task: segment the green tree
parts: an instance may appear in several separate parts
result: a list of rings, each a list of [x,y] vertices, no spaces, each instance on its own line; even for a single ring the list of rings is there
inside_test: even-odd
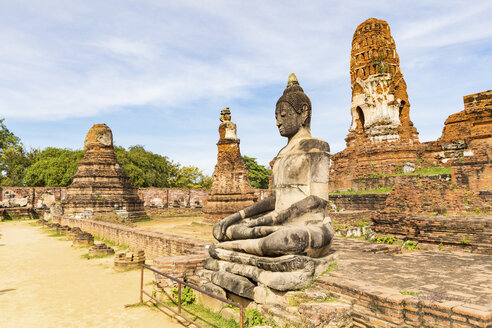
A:
[[[35,155],[34,163],[27,168],[24,180],[26,186],[43,186],[50,187],[67,186],[71,184],[73,175],[77,172],[77,163],[84,157],[84,151],[80,150],[61,149],[59,148],[49,147]]]
[[[150,187],[171,188],[175,187],[188,188],[211,188],[211,178],[205,175],[197,167],[182,167],[178,164],[168,159],[168,157],[156,154],[146,150],[142,145],[135,145],[126,150],[122,147],[115,147],[115,151],[118,161],[128,176],[133,186],[140,187]]]
[[[252,158],[247,156],[242,156],[244,162],[248,170],[248,175],[251,186],[255,188],[268,189],[269,185],[269,182],[271,174],[271,170],[262,165],[261,165],[256,162],[256,158]]]
[[[8,129],[4,123],[4,119],[0,119],[0,185],[9,186],[23,186],[23,179],[26,169],[32,163],[32,157],[30,153],[26,153],[23,145],[20,140],[20,138],[16,136],[10,131]]]
[[[182,167],[179,172],[179,176],[175,187],[186,188],[202,188],[206,189],[211,188],[212,182],[211,177],[204,175],[202,171],[196,167]]]
[[[162,188],[169,187],[174,187],[179,177],[179,164],[174,163],[165,156],[159,155],[146,150],[140,145],[132,146],[127,150],[120,146],[115,148],[115,153],[118,161],[128,176],[132,185],[139,187],[158,187]]]

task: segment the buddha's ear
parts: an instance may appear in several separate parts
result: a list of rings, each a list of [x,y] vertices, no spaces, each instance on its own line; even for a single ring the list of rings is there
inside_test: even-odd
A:
[[[308,126],[308,122],[310,114],[309,112],[309,108],[307,104],[305,102],[302,106],[302,110],[301,114],[303,125],[304,126]]]

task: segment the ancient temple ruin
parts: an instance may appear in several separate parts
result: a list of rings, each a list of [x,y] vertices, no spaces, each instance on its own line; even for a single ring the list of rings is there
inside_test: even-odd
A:
[[[114,214],[123,219],[134,219],[146,216],[142,201],[137,194],[137,189],[130,184],[129,179],[118,162],[114,153],[112,132],[106,124],[96,124],[89,131],[84,142],[84,150],[86,150],[83,160],[78,163],[78,169],[73,178],[73,182],[67,189],[67,196],[63,203],[64,213],[90,218],[99,215],[110,215]]]
[[[409,111],[410,107],[406,86],[399,63],[399,59],[394,41],[391,35],[388,23],[382,20],[371,18],[359,25],[353,37],[350,65],[350,70],[352,93],[352,102],[351,109],[352,121],[347,139],[348,144],[358,139],[367,139],[374,142],[399,140],[406,141],[418,141],[418,134],[410,119]]]
[[[300,289],[307,286],[315,276],[324,270],[328,264],[331,241],[334,234],[330,218],[326,214],[328,195],[329,145],[325,141],[313,138],[310,132],[311,102],[299,84],[295,75],[291,73],[286,89],[277,102],[275,114],[280,135],[288,139],[288,144],[277,154],[272,172],[272,192],[270,196],[223,219],[213,227],[213,235],[220,242],[209,247],[210,258],[205,262],[204,269],[198,273],[204,280],[202,285],[212,291],[222,294],[226,291],[262,303],[266,300],[259,295],[268,294],[270,289],[283,292]]]
[[[204,210],[206,220],[210,222],[216,222],[225,217],[237,211],[254,203],[255,199],[254,191],[249,182],[248,177],[248,171],[241,156],[239,145],[240,141],[237,137],[236,132],[236,124],[231,121],[231,113],[228,107],[221,111],[219,130],[220,139],[217,144],[218,150],[217,163],[212,177],[213,181],[206,207]]]
[[[388,23],[374,18],[370,18],[359,25],[353,36],[350,66],[352,96],[351,111],[352,121],[346,141],[347,148],[333,156],[330,185],[332,190],[347,189],[352,188],[351,182],[353,178],[366,175],[395,173],[405,166],[413,170],[417,162],[418,133],[410,119],[410,105],[405,83],[399,63],[399,59],[394,41],[391,35]]]

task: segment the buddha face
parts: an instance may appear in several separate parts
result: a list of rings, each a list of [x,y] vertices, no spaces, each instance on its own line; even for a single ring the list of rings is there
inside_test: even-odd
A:
[[[277,106],[275,113],[277,124],[278,129],[281,136],[289,138],[295,135],[299,130],[303,124],[306,119],[304,110],[300,115],[289,103],[285,102],[280,102]]]

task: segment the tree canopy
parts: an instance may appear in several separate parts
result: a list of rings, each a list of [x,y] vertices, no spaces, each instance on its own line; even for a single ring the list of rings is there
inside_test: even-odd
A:
[[[256,158],[246,156],[242,156],[244,162],[248,170],[248,176],[251,186],[255,188],[268,189],[269,185],[269,182],[271,174],[271,170],[262,165],[261,165],[256,162]]]
[[[85,151],[79,150],[62,149],[58,148],[48,147],[42,151],[36,156],[32,165],[27,168],[24,179],[25,185],[30,186],[41,187],[48,186],[52,187],[67,186],[71,184],[73,175],[77,172],[77,164],[83,157]]]

